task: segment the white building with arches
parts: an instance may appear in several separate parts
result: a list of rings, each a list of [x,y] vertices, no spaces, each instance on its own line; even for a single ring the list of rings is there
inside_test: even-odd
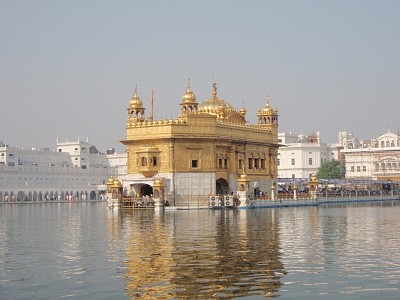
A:
[[[0,142],[0,202],[63,200],[89,200],[100,199],[106,183],[109,177],[126,172],[126,154],[117,154],[112,150],[108,150],[104,153],[99,152],[88,140],[82,141],[78,137],[77,141],[58,141],[55,151],[48,148],[34,148],[27,149],[10,146]]]
[[[343,137],[342,142],[343,148],[341,151],[344,156],[346,171],[346,178],[351,179],[393,180],[398,181],[400,180],[400,133],[393,133],[388,130],[387,132],[374,139],[365,141],[361,141],[349,134],[343,133]]]

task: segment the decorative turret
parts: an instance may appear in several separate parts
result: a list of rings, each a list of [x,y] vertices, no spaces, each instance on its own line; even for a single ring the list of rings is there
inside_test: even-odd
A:
[[[253,204],[250,200],[248,196],[248,194],[250,190],[250,181],[246,174],[244,164],[243,166],[243,171],[239,178],[238,179],[238,187],[239,189],[237,193],[239,200],[239,207],[244,208],[248,207],[248,206]]]
[[[261,109],[258,109],[258,115],[257,113],[258,120],[258,124],[261,125],[265,125],[272,128],[277,128],[278,126],[278,110],[275,110],[270,106],[269,99],[267,96],[265,108]]]
[[[128,110],[128,124],[131,123],[143,122],[145,119],[145,108],[143,107],[143,103],[137,93],[137,86],[135,86],[134,94],[133,95],[130,101],[130,104]]]
[[[120,181],[116,178],[114,178],[111,176],[107,182],[106,184],[107,188],[107,194],[106,192],[107,198],[107,206],[110,208],[118,208],[120,205],[120,201],[122,194],[122,185]]]
[[[244,119],[245,117],[247,112],[244,106],[244,102],[243,102],[242,106],[239,111],[239,112],[243,117]]]
[[[196,98],[190,87],[190,78],[188,81],[187,89],[185,93],[182,97],[182,102],[180,103],[181,109],[181,114],[183,115],[185,114],[197,112],[198,107],[198,103],[196,102]]]
[[[318,185],[318,181],[317,177],[313,174],[310,178],[308,183],[310,196],[312,199],[317,200]]]
[[[269,102],[269,98],[267,97],[265,106],[261,110],[259,107],[257,115],[258,119],[258,125],[259,127],[268,129],[271,133],[273,137],[277,142],[278,132],[278,111],[273,109],[270,104]]]
[[[160,208],[164,206],[165,205],[164,198],[165,194],[164,190],[165,186],[164,182],[162,178],[161,179],[158,173],[158,177],[154,180],[153,187],[153,198],[155,202],[155,206],[156,208]]]

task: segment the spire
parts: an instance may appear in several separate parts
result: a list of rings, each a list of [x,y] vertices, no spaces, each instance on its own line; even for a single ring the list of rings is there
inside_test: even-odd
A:
[[[212,100],[216,100],[218,99],[217,96],[217,86],[215,80],[212,85],[213,86],[212,93]]]
[[[268,106],[270,106],[269,99],[269,95],[267,95],[266,100],[266,106],[270,107]]]

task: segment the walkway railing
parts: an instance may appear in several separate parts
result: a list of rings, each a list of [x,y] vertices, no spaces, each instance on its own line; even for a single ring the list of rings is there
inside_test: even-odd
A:
[[[123,209],[154,209],[155,207],[155,203],[152,197],[122,197],[120,201],[120,208]]]

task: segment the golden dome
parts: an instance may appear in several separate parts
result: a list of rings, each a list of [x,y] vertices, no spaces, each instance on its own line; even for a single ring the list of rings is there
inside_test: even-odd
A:
[[[164,183],[162,178],[160,178],[159,173],[157,177],[154,181],[154,186],[156,186],[161,187],[159,186],[164,186]]]
[[[243,116],[245,116],[247,112],[247,111],[244,106],[244,104],[243,104],[239,111],[239,113]]]
[[[112,185],[114,182],[114,180],[112,176],[108,179],[107,185]]]
[[[116,178],[113,183],[114,186],[116,186],[120,187],[121,186],[121,182]]]
[[[137,94],[137,86],[135,86],[134,94],[131,99],[130,102],[130,108],[133,109],[137,108],[141,108],[143,107],[143,103],[139,96]]]
[[[246,124],[245,113],[241,112],[238,112],[235,108],[225,101],[217,97],[217,89],[216,84],[214,81],[212,92],[212,97],[209,99],[204,101],[199,107],[198,112],[206,114],[216,115],[218,120],[231,123],[240,124]]]
[[[262,114],[269,114],[269,115],[273,113],[273,110],[271,106],[270,107],[269,98],[268,96],[266,100],[266,105],[264,107],[261,111]]]
[[[230,111],[236,112],[235,108],[228,103],[223,100],[218,98],[217,95],[217,89],[215,81],[213,84],[212,97],[209,99],[204,101],[199,107],[199,111],[203,112],[216,113],[223,111],[224,112],[232,112]]]
[[[190,87],[190,80],[189,78],[187,89],[185,93],[182,97],[182,102],[185,103],[194,103],[196,102],[196,98]]]

